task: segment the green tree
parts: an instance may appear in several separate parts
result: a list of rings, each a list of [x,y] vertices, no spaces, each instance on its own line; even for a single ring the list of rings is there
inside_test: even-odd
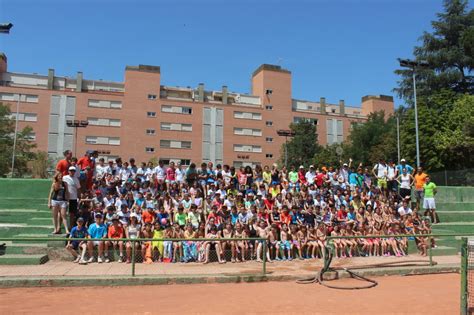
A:
[[[49,177],[48,170],[52,169],[54,167],[53,158],[49,157],[48,153],[43,151],[39,151],[38,153],[37,151],[35,158],[31,163],[31,168],[32,176],[35,178],[47,178]]]
[[[302,121],[300,122],[290,124],[290,129],[296,134],[288,143],[288,166],[293,166],[297,167],[300,165],[305,165],[307,166],[312,163],[314,156],[321,150],[321,146],[317,142],[317,138],[316,127],[312,121]],[[284,165],[285,157],[285,144],[282,144],[280,161],[282,165]]]
[[[11,112],[8,106],[0,103],[0,176],[5,176],[9,173],[11,173],[11,164],[15,130],[15,120],[11,119],[10,116]],[[17,133],[17,137],[15,153],[15,176],[22,176],[28,172],[28,162],[34,160],[35,156],[35,153],[30,151],[37,146],[28,139],[32,129],[31,127],[27,126]]]
[[[474,95],[463,95],[454,102],[452,110],[446,115],[446,119],[435,135],[433,141],[445,167],[449,169],[458,169],[466,167],[471,167],[474,160]]]
[[[377,162],[382,157],[386,159],[392,159],[396,158],[397,152],[396,125],[396,119],[392,116],[386,120],[383,111],[378,111],[370,114],[367,121],[362,124],[355,124],[347,140],[344,151],[345,156],[351,157],[357,164],[360,163],[364,165],[371,165]]]
[[[444,89],[463,94],[464,93],[474,93],[474,80],[471,74],[474,67],[474,9],[468,10],[468,0],[444,0],[444,12],[437,14],[438,20],[432,22],[433,33],[425,32],[420,38],[422,45],[414,47],[414,56],[417,61],[426,61],[430,64],[429,69],[417,69],[417,96],[429,96]],[[411,105],[413,94],[412,70],[396,70],[395,73],[401,76],[398,86],[394,91]]]
[[[349,157],[347,155],[347,143],[340,144],[336,144],[328,145],[324,147],[315,155],[313,164],[320,168],[323,166],[331,166],[338,167],[341,163],[341,161],[347,161]]]

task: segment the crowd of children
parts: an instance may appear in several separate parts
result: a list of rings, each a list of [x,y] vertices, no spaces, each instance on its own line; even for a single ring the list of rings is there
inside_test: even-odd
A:
[[[77,195],[77,202],[68,203],[70,220],[78,223],[68,231],[70,238],[88,238],[92,240],[69,240],[67,248],[81,264],[116,261],[130,263],[134,246],[137,260],[144,263],[161,262],[242,262],[248,260],[262,261],[264,255],[267,261],[323,258],[329,237],[337,237],[332,240],[336,257],[369,256],[403,256],[408,254],[408,239],[413,238],[421,255],[426,255],[428,246],[436,246],[428,237],[408,237],[400,235],[431,233],[431,223],[437,219],[433,200],[423,215],[420,210],[424,195],[416,193],[416,204],[405,190],[419,187],[434,196],[436,188],[421,168],[415,171],[405,163],[396,166],[382,161],[371,170],[360,166],[356,169],[345,163],[338,169],[332,167],[315,169],[312,164],[307,171],[304,166],[278,169],[278,165],[234,168],[227,165],[214,167],[213,163],[202,163],[199,168],[193,163],[187,168],[172,162],[166,168],[161,161],[157,166],[144,163],[138,168],[132,158],[129,163],[117,159],[106,164],[100,159],[96,162],[92,153],[85,155],[88,160],[85,170],[71,160],[66,167],[58,167],[58,173],[72,177],[78,181],[62,180],[63,176],[56,176],[52,188],[50,207],[57,206],[57,196],[63,194],[62,199]],[[372,238],[355,238],[368,235]],[[132,239],[148,239],[136,241]]]

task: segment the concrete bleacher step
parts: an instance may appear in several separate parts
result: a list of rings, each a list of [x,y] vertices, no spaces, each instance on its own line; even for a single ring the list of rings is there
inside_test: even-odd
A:
[[[0,265],[37,265],[46,263],[49,259],[47,254],[30,255],[28,254],[6,254],[4,255],[0,255]]]
[[[437,211],[438,214],[440,218],[441,222],[474,222],[474,211]]]
[[[447,211],[474,211],[474,202],[440,202],[436,201],[436,206],[438,210]]]
[[[33,255],[43,254],[47,254],[47,246],[44,244],[28,244],[14,243],[10,242],[10,244],[8,244],[4,247],[0,249],[0,255],[11,254],[21,254],[28,255],[35,254]]]

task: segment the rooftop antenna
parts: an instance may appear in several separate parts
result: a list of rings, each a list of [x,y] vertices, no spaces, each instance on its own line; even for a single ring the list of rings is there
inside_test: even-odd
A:
[[[282,63],[283,62],[283,58],[279,57],[278,58],[277,63],[280,67]]]

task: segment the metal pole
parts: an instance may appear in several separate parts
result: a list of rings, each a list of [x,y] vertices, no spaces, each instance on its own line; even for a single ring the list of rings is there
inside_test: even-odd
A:
[[[132,240],[132,253],[131,257],[132,261],[132,276],[135,276],[135,263],[136,259],[135,255],[136,257],[135,248],[135,242],[136,241]]]
[[[263,262],[263,267],[262,272],[264,277],[266,274],[266,258],[267,248],[266,239],[265,241],[264,239],[262,248]],[[258,256],[258,253],[257,254]]]
[[[420,158],[419,141],[419,137],[418,118],[417,104],[416,85],[416,71],[414,66],[413,68],[413,78],[414,96],[414,100],[415,118],[415,122],[416,142],[416,155],[417,167],[420,167]]]
[[[432,251],[432,240],[433,240],[431,236],[429,238],[429,245],[428,243],[429,249],[428,248],[429,254],[429,262],[430,266],[433,266]]]
[[[77,152],[77,139],[78,127],[74,127],[75,134],[74,147],[74,154],[77,158],[78,157]]]
[[[467,295],[468,294],[467,289],[468,282],[467,278],[468,268],[468,239],[465,237],[462,238],[461,249],[461,301],[460,305],[461,309],[460,312],[462,315],[466,315],[468,310],[468,306]]]
[[[397,114],[396,118],[397,124],[397,145],[398,161],[398,165],[400,165],[400,128],[399,121],[399,117]]]
[[[287,146],[287,136],[285,136],[285,165],[286,169],[288,167],[287,164],[288,155]]]
[[[16,119],[15,126],[14,139],[12,156],[11,169],[11,176],[13,179],[14,175],[15,156],[17,137],[18,125],[19,107],[20,102],[21,94],[18,94],[17,104],[16,111]]]

